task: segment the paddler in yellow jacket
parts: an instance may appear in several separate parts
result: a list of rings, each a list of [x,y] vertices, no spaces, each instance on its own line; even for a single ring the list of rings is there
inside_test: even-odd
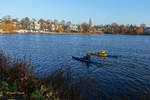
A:
[[[104,49],[100,52],[98,52],[98,55],[102,57],[107,57],[108,55],[106,50]]]

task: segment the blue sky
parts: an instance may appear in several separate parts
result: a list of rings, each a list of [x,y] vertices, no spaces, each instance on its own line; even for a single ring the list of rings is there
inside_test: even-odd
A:
[[[150,0],[0,0],[0,18],[5,15],[10,15],[14,18],[22,18],[26,16],[33,18],[40,19],[38,18],[50,19],[54,20],[55,19],[61,20],[63,19],[69,21],[69,20],[73,22],[74,23],[78,23],[87,22],[89,18],[92,18],[94,24],[110,24],[114,22],[118,23],[119,24],[136,24],[138,25],[144,23],[150,26]]]

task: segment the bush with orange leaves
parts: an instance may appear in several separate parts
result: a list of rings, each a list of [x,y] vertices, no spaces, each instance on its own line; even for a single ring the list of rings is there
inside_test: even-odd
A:
[[[1,29],[6,33],[12,33],[17,32],[18,29],[16,28],[14,24],[10,21],[9,22],[5,21],[6,22],[2,22],[0,25],[0,29]]]

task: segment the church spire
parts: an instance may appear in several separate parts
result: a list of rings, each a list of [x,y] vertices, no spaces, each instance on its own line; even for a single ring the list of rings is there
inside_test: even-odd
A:
[[[90,17],[89,21],[89,25],[91,28],[92,24],[92,19]]]

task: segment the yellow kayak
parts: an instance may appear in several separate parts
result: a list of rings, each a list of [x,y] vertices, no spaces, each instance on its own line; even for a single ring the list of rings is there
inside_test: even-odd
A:
[[[104,54],[97,52],[89,52],[90,55],[94,55],[104,57],[108,57],[108,54]]]
[[[108,57],[108,54],[99,54],[96,56],[107,57]]]

